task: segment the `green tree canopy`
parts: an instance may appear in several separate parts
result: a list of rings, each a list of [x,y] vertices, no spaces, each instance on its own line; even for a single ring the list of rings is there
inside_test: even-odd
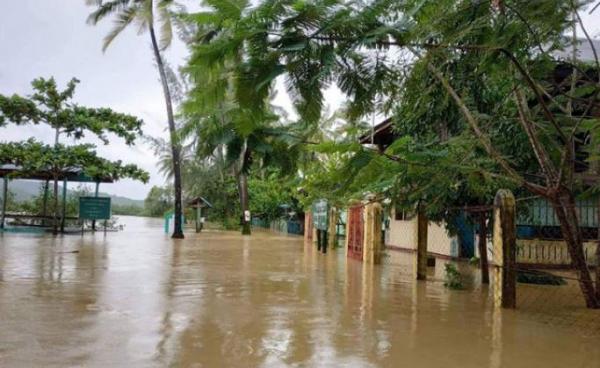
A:
[[[127,144],[133,144],[136,138],[142,133],[141,129],[143,121],[130,115],[115,112],[108,108],[94,108],[80,106],[72,101],[79,80],[74,78],[70,80],[64,90],[60,91],[54,78],[39,78],[32,81],[33,94],[26,97],[16,95],[8,96],[0,95],[0,126],[9,123],[13,123],[18,125],[43,123],[47,124],[56,131],[55,141],[57,144],[59,135],[64,133],[77,139],[82,138],[86,131],[94,134],[106,144],[108,143],[107,133],[113,133],[124,139]]]
[[[23,142],[16,142],[0,143],[0,163],[16,165],[17,169],[15,176],[26,176],[32,174],[49,173],[53,179],[72,173],[79,172],[94,180],[102,180],[106,179],[117,180],[128,178],[141,181],[145,183],[149,180],[149,174],[135,165],[122,163],[122,161],[110,161],[97,156],[93,145],[87,144],[68,146],[60,144],[52,146],[30,139]]]

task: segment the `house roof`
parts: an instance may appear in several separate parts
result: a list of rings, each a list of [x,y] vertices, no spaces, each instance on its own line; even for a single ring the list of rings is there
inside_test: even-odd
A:
[[[376,125],[375,125],[371,131],[358,138],[361,144],[374,144],[380,146],[381,148],[385,148],[391,144],[397,137],[396,133],[393,130],[393,125],[392,118],[388,118]]]
[[[580,61],[587,62],[594,62],[595,60],[593,49],[591,43],[586,39],[580,38],[577,43],[576,48],[577,55]],[[567,59],[572,58],[573,52],[573,45],[568,45],[562,50],[553,52],[553,55],[558,58],[563,59]],[[592,40],[592,44],[593,44],[596,51],[600,55],[600,40]]]
[[[362,144],[373,144],[379,146],[380,149],[384,149],[394,142],[398,137],[394,131],[392,118],[387,118],[375,126],[367,133],[359,137],[359,142]],[[583,38],[578,40],[577,49],[577,53],[580,60],[586,62],[595,62],[594,51],[588,40]],[[553,54],[556,58],[565,59],[572,57],[573,47],[572,45],[566,46],[563,50],[553,52]],[[596,52],[600,55],[600,41],[596,40],[592,41]]]
[[[198,196],[198,197],[192,199],[187,202],[189,203],[187,203],[189,207],[198,208],[198,207],[203,208],[207,208],[205,207],[212,208],[212,204],[203,197],[202,196]]]

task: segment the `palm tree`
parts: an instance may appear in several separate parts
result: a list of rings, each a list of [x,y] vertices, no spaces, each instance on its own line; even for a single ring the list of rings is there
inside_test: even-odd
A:
[[[161,52],[170,46],[173,38],[173,31],[172,26],[174,9],[179,6],[174,0],[114,0],[110,1],[98,0],[86,0],[88,4],[98,8],[88,16],[88,23],[95,25],[107,17],[114,16],[115,20],[114,28],[105,37],[102,50],[105,51],[120,33],[134,23],[141,31],[148,31],[151,40],[154,56],[159,72],[165,100],[167,114],[173,164],[173,172],[175,196],[174,206],[175,214],[173,238],[183,238],[182,217],[182,198],[181,165],[180,159],[181,149],[175,124],[172,98],[165,64]],[[160,29],[160,39],[157,39],[157,34],[155,26],[158,22]]]

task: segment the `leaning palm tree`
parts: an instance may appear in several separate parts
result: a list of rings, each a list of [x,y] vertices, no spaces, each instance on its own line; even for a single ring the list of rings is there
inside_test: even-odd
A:
[[[182,217],[182,198],[181,165],[180,158],[181,148],[177,134],[175,123],[172,98],[165,64],[161,52],[170,46],[173,38],[172,22],[175,8],[180,6],[173,0],[114,0],[110,1],[98,0],[86,0],[88,5],[93,6],[97,9],[88,16],[88,23],[95,25],[107,17],[114,17],[115,25],[105,38],[102,48],[104,52],[121,32],[131,25],[137,26],[139,31],[149,31],[154,56],[160,76],[165,100],[171,144],[175,198],[174,204],[175,210],[175,216],[173,238],[183,238]],[[155,24],[159,24],[160,39],[157,39]]]

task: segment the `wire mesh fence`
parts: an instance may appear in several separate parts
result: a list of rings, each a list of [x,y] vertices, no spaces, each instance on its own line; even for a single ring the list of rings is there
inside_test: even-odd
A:
[[[578,235],[581,240],[577,246],[585,264],[585,269],[578,268],[573,261],[573,248],[567,245],[560,222],[551,205],[542,199],[530,197],[516,200],[515,218],[516,228],[515,266],[516,280],[516,313],[528,320],[559,326],[575,327],[586,333],[600,335],[600,309],[588,309],[581,284],[587,273],[594,289],[600,288],[600,275],[596,276],[598,260],[598,207],[595,201],[576,201],[567,212],[576,218]],[[444,271],[438,259],[458,261],[461,266],[466,263],[472,265],[472,272],[481,272],[477,269],[484,254],[492,270],[499,262],[493,251],[494,223],[494,206],[470,206],[448,209],[458,214],[453,224],[429,221],[427,232],[427,249],[430,258],[438,258],[435,277],[444,278]],[[385,243],[388,248],[415,252],[417,243],[415,218],[408,213],[397,214],[392,208],[389,222],[385,227]],[[398,256],[392,255],[383,260],[388,264],[395,262]],[[494,278],[492,271],[490,281],[493,289]],[[433,267],[437,262],[430,262]],[[475,277],[479,282],[482,277]],[[600,302],[600,291],[597,298]],[[494,293],[489,293],[491,299]]]
[[[553,325],[578,328],[584,333],[596,335],[600,334],[600,310],[587,308],[580,286],[580,278],[576,271],[570,269],[556,270],[536,270],[517,265],[517,311],[535,321]]]
[[[589,333],[600,333],[600,309],[586,308],[590,298],[599,301],[600,293],[594,290],[599,288],[600,274],[596,276],[598,261],[598,205],[596,200],[578,200],[571,204],[557,209],[545,199],[530,197],[516,200],[516,246],[514,250],[516,258],[516,274],[517,310],[521,313],[541,322],[556,325],[575,327]],[[565,222],[571,225],[565,228]],[[586,293],[593,294],[586,298]],[[492,262],[495,258],[490,254]]]

